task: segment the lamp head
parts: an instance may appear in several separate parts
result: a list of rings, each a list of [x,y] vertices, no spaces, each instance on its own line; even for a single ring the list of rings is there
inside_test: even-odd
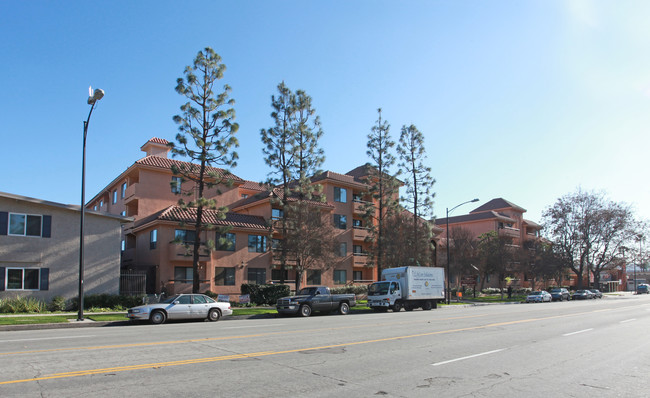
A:
[[[90,85],[89,87],[89,91],[88,104],[93,105],[95,104],[95,102],[103,98],[105,94],[104,90],[100,89],[95,89],[94,91]]]
[[[478,202],[479,200],[480,199],[476,198],[471,201],[472,202]],[[103,97],[103,93],[102,91],[102,95]]]

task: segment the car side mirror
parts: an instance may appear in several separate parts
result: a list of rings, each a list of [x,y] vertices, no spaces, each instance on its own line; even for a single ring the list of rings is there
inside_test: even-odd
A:
[[[176,304],[174,305],[179,304],[181,303],[177,300],[178,301],[174,301],[173,304]]]

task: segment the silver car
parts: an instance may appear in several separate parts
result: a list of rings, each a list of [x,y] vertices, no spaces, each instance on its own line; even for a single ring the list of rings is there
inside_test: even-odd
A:
[[[534,291],[528,294],[526,298],[526,303],[533,302],[551,302],[552,300],[552,296],[548,292],[541,290],[543,291]]]
[[[217,321],[223,316],[231,315],[232,311],[230,303],[222,302],[218,302],[208,296],[201,294],[177,294],[157,303],[134,307],[128,310],[127,317],[132,320],[138,320],[149,321],[153,324],[161,324],[168,320],[197,319],[206,319],[210,321]]]

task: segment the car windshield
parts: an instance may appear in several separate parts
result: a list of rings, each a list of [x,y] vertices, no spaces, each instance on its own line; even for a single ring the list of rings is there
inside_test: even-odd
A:
[[[553,289],[549,292],[554,293],[561,293],[561,289]]]
[[[542,292],[538,291],[533,291],[535,292],[531,292],[530,295],[542,295]]]
[[[313,295],[316,293],[317,289],[316,287],[308,287],[310,288],[305,288],[301,289],[298,295]]]
[[[368,291],[368,295],[372,296],[377,295],[384,295],[388,294],[388,291],[390,282],[377,282],[379,283],[374,283],[370,285]]]
[[[160,303],[166,304],[170,304],[177,300],[181,296],[179,295],[175,295],[171,296],[166,299],[160,301]]]

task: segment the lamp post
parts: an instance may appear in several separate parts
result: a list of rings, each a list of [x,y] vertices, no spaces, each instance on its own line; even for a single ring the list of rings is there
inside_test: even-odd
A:
[[[450,290],[450,256],[449,233],[449,215],[452,211],[461,206],[468,203],[478,202],[480,200],[477,198],[472,200],[464,202],[452,208],[453,209],[446,208],[446,230],[447,252],[447,276],[446,280],[447,284],[446,288],[447,304],[450,304],[451,291]]]
[[[80,225],[80,239],[79,262],[78,300],[78,316],[77,321],[83,321],[84,319],[83,311],[84,303],[84,288],[83,284],[84,276],[84,229],[85,207],[85,176],[86,154],[86,140],[89,121],[97,100],[103,99],[104,91],[100,89],[93,90],[92,87],[89,87],[89,96],[87,102],[91,107],[86,121],[83,122],[83,138],[82,171],[81,194]]]

